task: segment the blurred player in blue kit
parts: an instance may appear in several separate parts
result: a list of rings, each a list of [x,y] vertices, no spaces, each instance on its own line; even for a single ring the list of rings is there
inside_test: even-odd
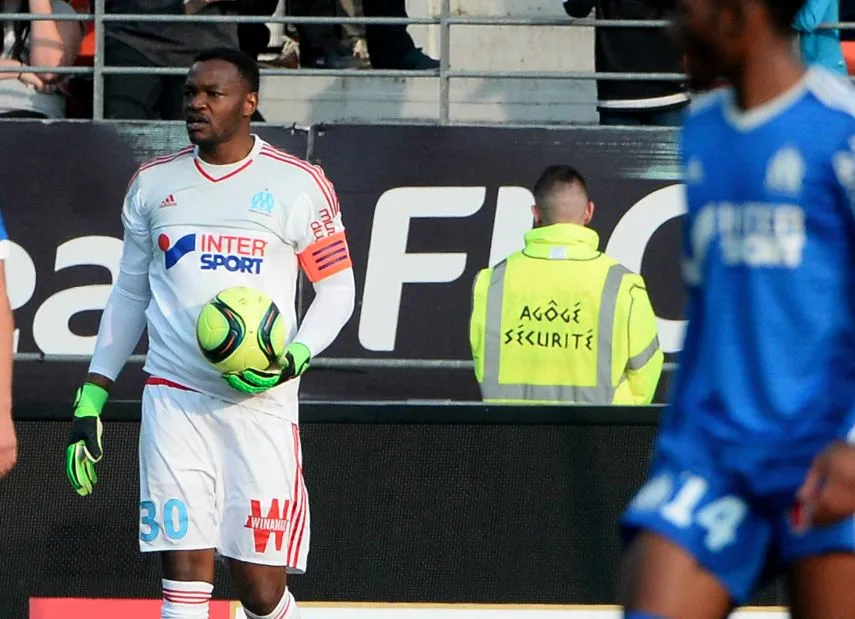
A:
[[[622,567],[622,601],[627,619],[719,619],[749,600],[766,574],[786,572],[793,617],[831,619],[855,616],[855,524],[840,508],[848,497],[839,487],[822,499],[821,477],[832,461],[839,467],[844,456],[830,452],[818,457],[834,441],[855,441],[855,169],[855,91],[843,80],[820,68],[805,69],[794,54],[790,26],[803,0],[679,0],[675,28],[683,43],[693,89],[704,90],[723,77],[730,85],[695,102],[682,130],[681,145],[688,208],[684,232],[684,269],[688,290],[688,327],[671,405],[664,415],[648,480],[627,508],[621,523],[628,545]],[[810,522],[812,504],[826,515]]]
[[[13,337],[14,325],[13,316],[7,293],[7,289],[5,273],[5,265],[9,252],[9,241],[4,223],[0,215],[0,478],[6,475],[14,466],[17,458],[17,441],[11,414],[11,409]]]

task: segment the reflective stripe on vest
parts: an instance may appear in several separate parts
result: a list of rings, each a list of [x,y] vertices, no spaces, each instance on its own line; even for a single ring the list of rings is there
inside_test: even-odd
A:
[[[653,357],[660,347],[660,345],[657,334],[646,348],[637,354],[629,358],[627,365],[627,368],[631,370],[639,370],[645,366]]]
[[[504,285],[507,262],[503,261],[494,267],[487,293],[486,318],[486,331],[484,355],[484,370],[481,388],[483,398],[493,400],[540,401],[592,403],[609,403],[613,401],[616,390],[611,384],[612,360],[612,337],[618,296],[623,277],[631,271],[619,264],[612,265],[606,275],[598,318],[597,385],[592,387],[555,385],[499,384],[499,378],[501,338],[490,334],[501,334]]]

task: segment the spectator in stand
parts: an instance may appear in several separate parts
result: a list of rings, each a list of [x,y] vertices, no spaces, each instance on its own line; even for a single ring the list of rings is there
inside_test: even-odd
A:
[[[370,67],[367,48],[365,24],[351,24],[342,24],[343,42],[346,48],[353,51],[353,55],[360,59],[364,67]],[[363,4],[362,0],[336,0],[337,15],[341,17],[364,17]]]
[[[402,70],[430,70],[439,68],[439,62],[423,53],[421,49],[416,47],[412,37],[408,34],[406,24],[398,25],[366,25],[364,32],[372,68]],[[359,68],[362,64],[342,42],[343,35],[340,27],[327,25],[299,26],[301,65],[307,68]],[[407,17],[405,0],[361,0],[364,17]],[[333,16],[337,15],[336,0],[291,0],[291,11],[294,16]]]
[[[63,82],[63,90],[66,95],[66,105],[65,110],[67,118],[92,119],[93,85],[93,77],[90,73],[70,76]],[[92,67],[94,62],[94,21],[80,22],[83,29],[83,36],[79,52],[73,66]],[[91,15],[92,9],[90,0],[69,0],[69,4],[78,14]]]
[[[57,67],[73,65],[79,50],[83,34],[82,22],[43,20],[4,22],[2,54],[0,60],[0,90],[0,117],[37,118],[63,118],[65,114],[64,96],[60,91],[60,83],[65,76],[51,73],[34,73],[26,71],[26,66]],[[41,15],[60,14],[75,14],[74,8],[61,0],[21,0],[21,2],[3,2],[4,12],[32,13]]]
[[[372,67],[378,69],[409,70],[434,70],[439,68],[439,61],[423,53],[422,49],[416,47],[414,41],[407,31],[407,25],[367,25],[365,33],[368,51]],[[407,18],[405,0],[363,0],[363,9],[365,17],[386,17]]]
[[[105,61],[108,66],[189,67],[195,55],[205,49],[221,47],[239,48],[238,26],[234,23],[125,22],[110,22],[106,28]],[[184,75],[107,75],[105,79],[105,117],[114,119],[165,120],[181,120],[182,114]],[[107,12],[128,14],[221,15],[256,14],[256,5],[264,4],[265,0],[108,0]]]
[[[336,24],[297,24],[296,28],[299,35],[299,46],[300,64],[303,68],[316,69],[361,69],[362,63],[354,56],[353,51],[343,44],[343,28]],[[290,0],[289,4],[290,14],[299,17],[336,17],[338,12],[336,0]]]
[[[807,0],[793,22],[793,29],[799,34],[799,45],[802,61],[807,65],[820,65],[835,73],[846,76],[847,70],[840,44],[840,32],[836,29],[818,29],[821,24],[837,23],[839,19],[839,0]]]
[[[260,55],[266,51],[271,41],[271,30],[265,23],[240,23],[238,27],[239,48],[255,60],[258,61]],[[257,16],[272,16],[277,8],[278,0],[259,0],[241,8],[240,15]]]
[[[601,125],[630,125],[679,126],[683,112],[690,101],[685,81],[629,81],[601,80],[597,82],[598,104]],[[681,55],[664,28],[629,28],[597,27],[595,35],[595,66],[597,72],[684,73]],[[608,20],[624,19],[639,20],[667,20],[675,8],[675,0],[564,0],[563,5],[567,14],[575,18],[585,18],[594,10],[597,19]]]

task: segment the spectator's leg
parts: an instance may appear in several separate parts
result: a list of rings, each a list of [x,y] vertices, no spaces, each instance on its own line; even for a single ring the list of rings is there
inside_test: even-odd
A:
[[[438,68],[439,62],[425,55],[414,43],[407,31],[406,25],[366,25],[366,39],[372,66],[379,69],[425,70]],[[363,0],[363,10],[366,17],[407,17],[405,0]]]
[[[652,126],[671,127],[681,127],[687,106],[671,107],[664,110],[657,110],[649,112],[647,121],[644,123]]]
[[[11,119],[9,118],[28,119],[47,119],[48,117],[43,113],[26,110],[17,110],[13,111],[9,111],[0,113],[0,118],[4,118]]]
[[[602,108],[599,110],[600,118],[600,125],[607,126],[638,126],[643,124],[643,120],[638,112],[629,110],[608,108]]]
[[[161,92],[160,77],[152,75],[122,75],[110,74],[105,76],[104,89],[104,117],[110,119],[143,120],[155,120],[160,119],[158,104]],[[107,66],[146,66],[150,64],[144,56],[126,44],[108,38],[105,50],[105,61]]]
[[[271,41],[271,31],[265,24],[247,23],[238,23],[238,30],[239,48],[257,61],[259,56],[266,51]]]
[[[340,28],[334,25],[322,24],[317,25],[301,24],[296,26],[300,37],[300,64],[306,68],[358,68],[359,62],[342,46]],[[290,5],[292,15],[302,17],[332,17],[336,16],[335,0],[291,0]]]
[[[184,76],[161,76],[161,94],[159,103],[160,113],[161,120],[184,120],[185,117],[183,107],[183,93],[185,81]]]
[[[365,38],[365,26],[361,24],[342,24],[342,40],[347,48],[352,49],[357,41]],[[336,0],[335,5],[336,11],[336,15],[340,17],[362,17],[363,15],[361,0]]]

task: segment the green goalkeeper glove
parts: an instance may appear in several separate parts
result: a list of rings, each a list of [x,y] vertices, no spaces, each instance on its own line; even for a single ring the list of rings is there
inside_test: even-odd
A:
[[[77,390],[74,406],[74,414],[66,452],[66,468],[67,476],[72,487],[79,495],[86,496],[92,493],[97,477],[94,465],[103,458],[102,437],[103,428],[100,415],[109,393],[104,389],[92,383],[86,383]]]
[[[301,343],[293,342],[288,347],[279,361],[280,371],[263,371],[248,369],[241,372],[225,373],[223,377],[229,386],[238,391],[250,394],[259,394],[303,374],[309,366],[310,358],[310,350]]]

